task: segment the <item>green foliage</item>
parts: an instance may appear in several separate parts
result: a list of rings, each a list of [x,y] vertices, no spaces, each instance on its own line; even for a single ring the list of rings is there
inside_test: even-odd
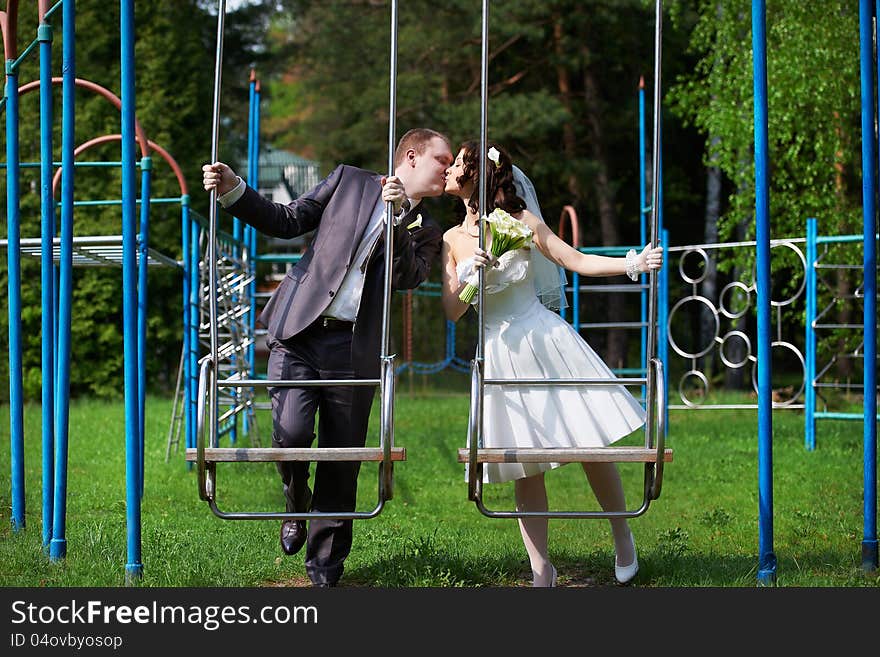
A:
[[[166,150],[182,169],[182,182],[158,153],[152,154],[151,198],[178,198],[184,184],[194,207],[207,215],[207,196],[201,191],[201,165],[209,158],[215,22],[198,0],[170,0],[160,3],[138,3],[135,16],[136,115],[148,138]],[[123,384],[121,271],[115,268],[99,269],[75,268],[73,276],[71,395],[120,396]],[[174,384],[180,352],[181,332],[181,282],[179,271],[151,268],[148,278],[147,383],[151,390],[166,390]],[[119,97],[120,75],[119,5],[98,0],[79,0],[76,15],[76,76],[100,84]],[[22,262],[22,327],[25,397],[39,398],[41,383],[40,345],[41,341],[40,271],[38,258]],[[247,21],[236,21],[231,14],[225,60],[230,68],[224,86],[239,116],[247,114],[248,67],[241,62],[252,58],[253,40],[259,25],[250,20],[261,13],[252,8],[245,11]],[[77,87],[75,113],[75,144],[120,131],[119,110],[93,92]],[[153,204],[150,209],[150,247],[177,260],[181,255],[181,217],[180,204]],[[121,198],[121,174],[118,168],[79,168],[75,175],[75,200],[106,200]],[[74,235],[121,235],[120,205],[75,208]],[[21,169],[21,237],[40,236],[39,169]],[[20,119],[21,160],[39,160],[39,93],[30,93],[21,98]],[[26,47],[36,32],[36,3],[19,15],[19,49]],[[84,152],[77,160],[121,160],[120,145],[117,141]],[[54,159],[61,160],[61,85],[54,88]],[[60,11],[54,17],[53,70],[60,77],[63,34]],[[20,84],[39,78],[37,50],[21,64]],[[0,310],[0,347],[7,353],[8,313],[5,302]],[[232,128],[223,135],[235,149],[242,139]],[[0,375],[7,380],[8,359],[1,358]],[[6,290],[6,259],[0,265],[0,277]],[[6,199],[6,175],[0,181],[0,195]],[[8,386],[0,387],[0,400],[8,397]],[[246,119],[237,119],[239,125],[247,126]]]
[[[782,0],[767,6],[767,55],[771,222],[771,233],[780,236],[802,235],[806,217],[819,217],[824,234],[856,233],[860,218],[859,152],[860,134],[858,16],[857,5],[846,1],[824,4],[819,18],[815,4]],[[753,79],[750,1],[738,0],[720,3],[714,0],[702,0],[693,4],[699,13],[689,46],[700,59],[694,72],[678,76],[668,95],[673,111],[699,129],[713,144],[705,154],[706,164],[720,167],[730,182],[731,194],[719,227],[720,240],[754,238]],[[683,11],[680,21],[693,17]]]

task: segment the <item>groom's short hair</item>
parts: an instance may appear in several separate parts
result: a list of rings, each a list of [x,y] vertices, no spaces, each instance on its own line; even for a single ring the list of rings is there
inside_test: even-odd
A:
[[[428,143],[435,138],[439,138],[446,142],[451,151],[452,147],[450,140],[443,134],[427,128],[416,128],[408,131],[401,137],[395,150],[394,159],[395,166],[399,165],[403,160],[407,151],[412,148],[419,154],[423,153]]]

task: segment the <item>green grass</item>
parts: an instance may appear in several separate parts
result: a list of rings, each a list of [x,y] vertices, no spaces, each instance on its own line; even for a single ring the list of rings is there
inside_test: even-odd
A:
[[[396,408],[396,443],[407,448],[407,460],[395,466],[394,497],[375,519],[355,522],[354,546],[341,584],[348,586],[413,587],[528,586],[531,577],[516,521],[485,518],[468,499],[463,466],[456,462],[456,449],[464,445],[468,397],[450,392],[429,393],[416,376],[411,392],[400,395]],[[756,411],[671,411],[668,445],[675,450],[675,460],[666,466],[662,493],[645,514],[631,521],[642,566],[635,587],[750,587],[756,584],[758,537]],[[119,586],[124,584],[126,550],[123,404],[81,400],[71,405],[66,559],[50,563],[41,546],[40,407],[26,407],[26,529],[13,534],[10,523],[10,470],[8,408],[0,415],[0,586]],[[880,576],[861,572],[862,505],[862,424],[829,420],[819,424],[816,452],[803,448],[803,416],[797,411],[774,412],[774,549],[778,559],[778,585],[793,587],[880,586]],[[302,554],[286,558],[279,549],[277,521],[222,521],[198,498],[195,471],[187,468],[180,451],[164,462],[172,402],[152,397],[148,402],[145,491],[142,512],[143,586],[307,586]],[[614,552],[606,520],[551,520],[551,557],[559,572],[561,586],[613,586]],[[269,511],[282,509],[280,486],[272,464],[219,464],[217,476],[219,506],[225,510]],[[551,507],[560,510],[593,510],[598,508],[579,467],[571,464],[546,475]],[[372,510],[377,500],[377,466],[365,463],[360,476],[359,510]],[[620,464],[631,509],[641,500],[643,469],[639,464]],[[512,509],[512,484],[486,487],[487,505],[499,509]],[[264,413],[258,418],[264,444],[268,443],[271,419]],[[377,404],[370,436],[375,444]]]

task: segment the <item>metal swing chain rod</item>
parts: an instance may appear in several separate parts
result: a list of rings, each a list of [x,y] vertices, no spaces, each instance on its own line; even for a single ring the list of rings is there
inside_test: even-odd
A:
[[[216,404],[217,396],[218,343],[217,314],[217,288],[216,271],[217,263],[216,244],[218,215],[217,190],[215,186],[210,192],[209,215],[208,260],[206,265],[209,281],[209,319],[211,383],[208,391],[208,406],[212,411],[210,422],[210,444],[216,447],[217,439]],[[218,0],[218,7],[212,115],[211,163],[218,161],[219,150],[220,95],[221,91],[224,29],[226,6],[226,0]],[[203,365],[201,372],[207,371]]]
[[[477,451],[483,442],[484,349],[485,333],[484,310],[484,268],[478,268],[478,303],[477,307],[478,321],[477,343],[475,357],[472,363],[471,390],[471,408],[468,439],[469,453],[468,477],[469,489],[469,499],[476,501],[481,498],[483,465],[477,463]],[[479,218],[486,214],[486,154],[488,150],[487,126],[488,120],[488,104],[489,4],[488,0],[483,0],[481,22],[481,70],[480,143],[478,201],[478,243],[480,249],[485,249],[485,222]]]
[[[381,357],[380,410],[380,446],[383,452],[383,460],[380,466],[380,504],[392,496],[392,473],[391,450],[393,443],[393,406],[395,377],[394,368],[394,355],[390,353],[390,333],[394,238],[394,212],[393,203],[389,201],[386,205],[385,244],[385,277],[383,303]],[[398,69],[397,53],[398,49],[398,0],[392,0],[391,7],[389,85],[388,159],[387,164],[388,177],[395,174],[397,73]]]
[[[202,358],[199,380],[199,406],[197,411],[196,452],[200,497],[208,502],[215,515],[228,520],[329,518],[342,520],[367,519],[377,516],[392,495],[393,400],[394,388],[394,355],[389,354],[391,290],[393,253],[393,205],[390,201],[386,206],[385,261],[385,280],[381,356],[381,374],[379,379],[360,379],[301,381],[295,380],[271,381],[234,378],[218,380],[217,282],[216,277],[217,260],[216,245],[218,216],[217,192],[214,188],[210,193],[208,258],[206,263],[209,276],[210,354]],[[335,385],[368,386],[379,385],[381,398],[380,443],[383,455],[379,473],[379,494],[377,504],[372,510],[364,512],[224,512],[216,506],[215,462],[206,462],[205,448],[218,446],[218,387],[269,387],[311,387]],[[226,1],[218,0],[218,7],[212,128],[211,162],[217,162],[219,155],[219,121],[224,29]],[[391,8],[391,56],[389,126],[389,175],[393,175],[394,168],[397,68],[398,1],[393,0]]]
[[[662,363],[657,359],[657,328],[659,272],[652,270],[649,274],[649,290],[647,340],[646,348],[649,361],[655,360],[656,364],[647,371],[648,382],[646,388],[646,422],[645,447],[652,448],[656,439],[658,446],[658,460],[654,471],[648,463],[645,467],[646,497],[653,500],[659,497],[662,480],[663,461],[659,457],[662,453],[662,444],[665,440],[665,426],[661,435],[653,435],[658,425],[655,414],[664,415],[661,405],[665,403],[665,394],[659,398],[655,397],[658,391],[663,389],[663,380],[653,385],[652,377],[663,377]],[[651,233],[650,242],[652,247],[659,243],[660,201],[661,134],[662,36],[663,9],[661,0],[655,0],[655,29],[653,111]]]

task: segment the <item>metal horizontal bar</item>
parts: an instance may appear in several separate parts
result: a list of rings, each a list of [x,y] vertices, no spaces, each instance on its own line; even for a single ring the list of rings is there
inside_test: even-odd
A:
[[[74,162],[74,167],[108,167],[119,166],[123,163],[119,161],[84,161],[82,162]],[[36,161],[38,162],[19,162],[19,168],[23,169],[38,168],[42,167],[42,162]],[[0,169],[5,169],[9,165],[5,162],[0,164]],[[52,162],[53,167],[59,167],[63,164],[60,162]]]
[[[264,448],[243,447],[239,448],[205,448],[205,462],[269,462],[292,461],[354,461],[377,462],[383,461],[384,453],[382,448]],[[391,461],[405,461],[405,447],[391,447],[390,455]],[[186,448],[186,461],[197,461],[197,448]]]
[[[309,387],[332,386],[375,386],[380,384],[380,379],[338,379],[316,380],[277,380],[255,379],[230,379],[218,380],[217,387],[224,387]]]
[[[818,329],[862,329],[864,328],[863,324],[814,324],[813,328]]]
[[[815,267],[817,269],[840,270],[863,270],[863,265],[847,264],[816,264]]]
[[[642,290],[649,289],[649,285],[645,284],[620,284],[594,285],[581,285],[578,287],[579,291],[600,292],[614,293],[621,292],[625,293],[636,292],[641,292]],[[572,285],[565,288],[568,290],[572,289]]]
[[[671,404],[667,407],[672,410],[758,410],[758,404],[735,404],[725,405],[721,404],[709,405],[675,405]],[[772,409],[804,409],[804,404],[792,404],[772,403]]]
[[[865,414],[857,413],[827,412],[816,412],[813,416],[817,419],[828,419],[851,420],[863,420]],[[876,420],[880,421],[880,415],[878,415]]]
[[[604,462],[657,462],[657,452],[656,448],[634,447],[610,447],[580,448],[483,448],[477,449],[476,462],[481,463],[539,463]],[[470,448],[459,448],[458,453],[458,461],[464,463],[469,462]],[[664,462],[671,462],[673,458],[673,450],[668,448],[664,450]]]
[[[646,322],[609,322],[605,323],[583,323],[579,324],[579,329],[592,328],[640,328],[649,326]]]
[[[643,377],[633,378],[625,378],[624,377],[611,379],[605,378],[524,378],[510,379],[488,378],[483,380],[484,385],[643,385],[647,384],[647,379]]]

